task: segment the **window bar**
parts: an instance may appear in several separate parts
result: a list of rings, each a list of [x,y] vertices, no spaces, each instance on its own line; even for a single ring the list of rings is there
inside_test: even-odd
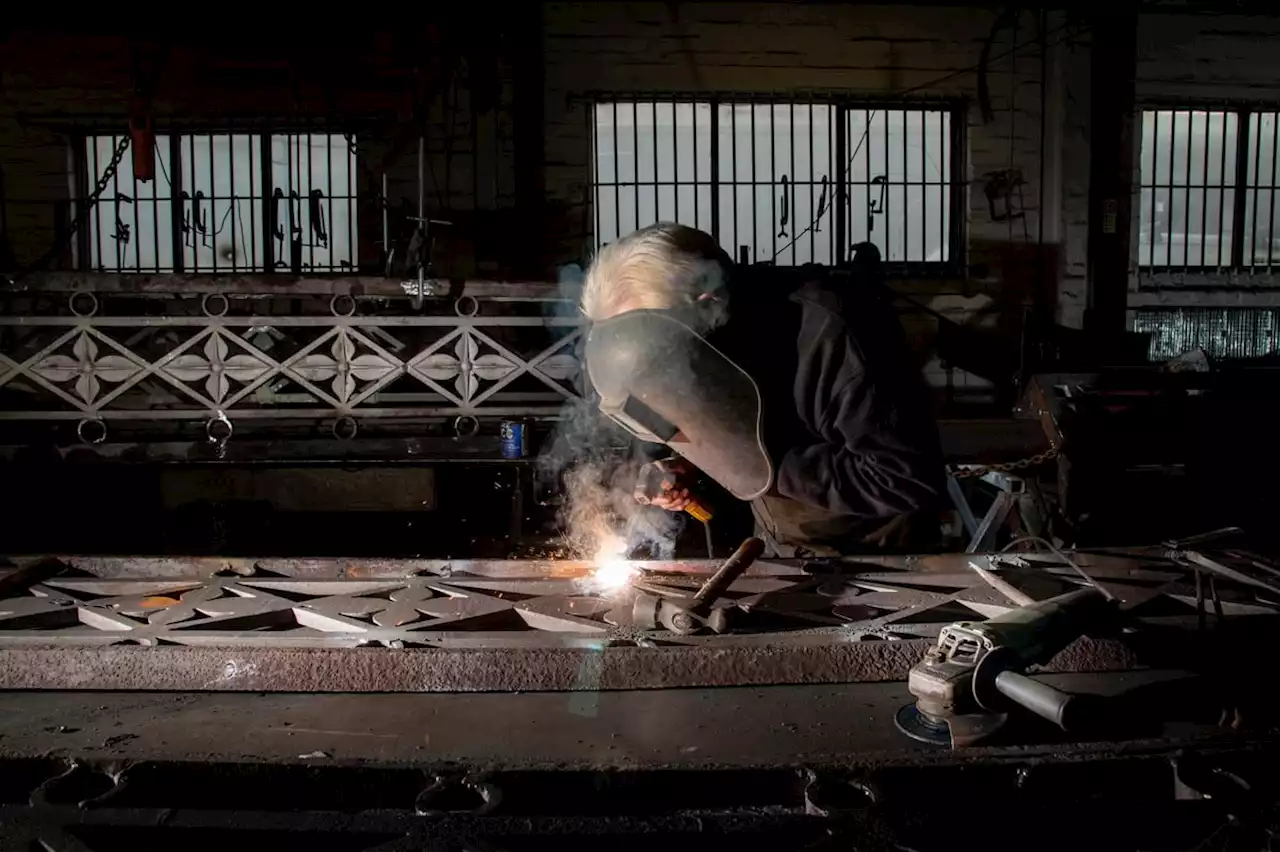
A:
[[[294,136],[290,132],[284,135],[286,154],[286,186],[282,188],[281,206],[284,210],[280,228],[282,235],[281,242],[281,265],[296,274],[298,270],[294,268],[293,231],[295,224],[293,220],[294,212],[293,198],[296,188],[294,165]],[[417,223],[419,228],[425,223]]]
[[[884,175],[884,202],[882,206],[884,230],[884,241],[883,258],[887,263],[891,258],[891,254],[890,199],[891,194],[890,189],[890,112],[885,109],[885,129],[883,135]]]
[[[131,168],[131,175],[133,187],[132,197],[133,227],[131,233],[135,256],[135,262],[134,271],[139,273],[143,271],[141,260],[140,244],[141,240],[139,210],[141,204],[138,180],[135,169]],[[153,174],[153,187],[156,179]]]
[[[949,170],[951,166],[947,153],[949,144],[947,139],[948,123],[947,117],[950,113],[942,112],[939,116],[939,222],[940,258],[951,261],[947,229],[948,224],[946,212],[949,208],[950,200],[950,180],[952,176]]]
[[[248,171],[249,185],[248,202],[250,224],[248,235],[248,253],[246,257],[246,269],[251,270],[255,268],[257,230],[256,209],[259,199],[254,195],[252,183],[255,172],[254,167],[254,153],[253,136],[251,132],[246,138],[246,145],[248,156]],[[243,220],[240,225],[243,238]],[[350,172],[347,178],[350,182]]]
[[[153,213],[153,235],[152,250],[154,254],[152,268],[155,273],[161,272],[159,247],[160,241],[158,204],[159,194],[159,180],[165,173],[161,167],[160,156],[160,150],[153,134],[152,137],[152,156],[156,162],[156,169],[154,170],[151,200]]]
[[[872,241],[872,224],[874,220],[869,211],[872,200],[872,146],[877,144],[872,141],[872,123],[876,118],[876,114],[869,110],[863,110],[863,138],[859,139],[858,145],[863,146],[863,158],[867,164],[867,168],[863,173],[863,187],[865,194],[863,201],[867,202],[865,210],[861,211],[867,224],[867,232],[862,236],[868,243]],[[881,260],[888,262],[888,243],[884,243],[884,248],[881,254]]]
[[[925,210],[925,198],[927,194],[927,177],[925,149],[927,142],[926,128],[927,124],[927,111],[921,110],[919,115],[921,148],[919,177],[921,192],[920,217],[920,229],[921,247],[919,262],[923,263],[928,261],[927,238],[927,218]]]
[[[907,120],[908,110],[900,110],[902,138],[902,160],[903,170],[900,184],[903,190],[903,260],[908,263],[911,259],[910,250],[910,213],[908,181]]]
[[[304,183],[301,171],[301,156],[299,156],[299,219],[305,215],[308,227],[302,232],[308,249],[310,271],[315,272],[317,268],[315,258],[316,241],[315,234],[315,223],[312,219],[312,212],[310,208],[313,170],[313,149],[312,136],[309,126],[306,135],[307,170]],[[452,179],[451,168],[446,168],[446,198],[451,191],[451,183]],[[452,145],[452,139],[447,139],[447,145]],[[451,125],[453,116],[451,106],[450,121]]]
[[[964,158],[964,123],[953,114],[949,124],[951,139],[951,148],[948,157],[943,159],[947,164],[948,183],[947,188],[950,193],[951,203],[950,225],[948,254],[950,260],[962,267],[966,261],[964,236],[967,218],[964,207],[967,195],[963,192]],[[961,177],[957,178],[957,172]]]
[[[97,205],[89,206],[92,200],[91,195],[99,180],[99,160],[98,156],[99,136],[90,136],[92,153],[92,169],[87,186],[87,193],[83,202],[85,206],[86,218],[93,217],[95,227],[93,228],[96,252],[94,259],[96,263],[91,261],[89,265],[91,269],[95,270],[102,267],[101,208]]]
[[[353,173],[358,167],[358,149],[355,145],[348,143],[346,147],[345,159],[346,185],[347,198],[345,208],[347,223],[349,264],[353,273],[358,271],[358,263],[359,255],[355,230],[355,223],[358,213],[357,194],[353,185]],[[477,184],[476,195],[479,195],[478,185],[479,181],[477,168]],[[356,135],[352,134],[351,139],[355,141]],[[475,114],[473,110],[473,122],[475,122]]]
[[[210,205],[209,218],[209,227],[215,229],[210,239],[213,269],[216,274],[218,268],[219,251],[218,246],[218,233],[221,229],[221,222],[216,215],[216,201],[218,201],[215,173],[215,148],[216,136],[210,134],[207,138],[208,142],[210,179],[209,186],[209,201]]]
[[[797,215],[795,203],[797,192],[795,187],[796,179],[795,156],[796,128],[794,114],[794,99],[789,104],[789,114],[790,126],[789,130],[790,178],[786,187],[788,196],[786,208],[789,215],[791,235],[790,245],[792,253],[792,266],[796,265],[797,255],[797,244],[800,238],[798,231],[800,219]]]
[[[593,183],[594,191],[589,196],[594,218],[594,227],[595,253],[598,254],[603,238],[601,218],[600,173],[600,150],[599,127],[603,103],[598,101],[586,113],[587,133],[590,140]],[[384,246],[384,257],[390,247]],[[616,102],[612,111],[616,117]]]
[[[260,138],[259,168],[261,177],[264,212],[262,224],[262,237],[264,241],[263,270],[269,274],[275,270],[274,230],[277,225],[273,212],[276,208],[274,193],[272,166],[272,133],[264,132]]]
[[[615,201],[614,233],[610,241],[616,241],[621,234],[620,203],[620,182],[618,128],[617,116],[618,104],[615,99],[612,104],[613,178],[613,182]],[[635,127],[635,101],[632,105],[633,111],[633,131]],[[635,190],[637,201],[637,216],[638,214],[638,200],[639,186]],[[633,138],[633,143],[638,146],[638,142]],[[638,138],[638,134],[633,133],[633,137]]]
[[[693,142],[692,146],[693,158],[693,191],[694,217],[695,227],[701,228],[700,214],[698,161],[699,157],[698,132],[698,116],[697,103],[693,101],[691,105],[692,121],[692,136]]]
[[[679,211],[679,200],[680,178],[678,147],[678,109],[676,100],[673,98],[671,105],[672,129],[671,143],[672,153],[672,184],[674,209],[673,220],[678,222],[680,218]],[[655,131],[655,147],[656,145],[657,135]]]
[[[751,260],[754,261],[758,255],[756,248],[756,241],[758,237],[758,211],[756,177],[756,119],[757,105],[753,102],[750,106],[751,112],[751,164],[750,175],[752,226],[751,237]]]
[[[186,139],[189,152],[190,184],[190,191],[191,213],[186,235],[191,240],[192,252],[192,263],[191,270],[194,274],[199,272],[198,246],[199,204],[196,188],[195,166],[196,156],[194,143],[195,137],[187,134]]]
[[[323,188],[328,202],[327,210],[321,212],[326,225],[325,232],[327,237],[328,265],[329,271],[337,271],[342,268],[342,262],[335,245],[333,226],[333,199],[334,191],[332,150],[334,138],[332,134],[325,134],[323,138],[326,143],[326,160],[327,180]],[[476,182],[474,174],[475,153],[477,149],[474,145],[472,149],[473,172],[473,205],[479,193],[474,188]],[[474,121],[471,122],[474,130]]]
[[[173,268],[178,274],[185,270],[183,219],[185,212],[185,204],[182,198],[182,189],[183,183],[181,146],[183,137],[177,133],[170,135],[170,169],[171,183],[170,192]]]
[[[1218,245],[1216,270],[1221,271],[1223,267],[1223,256],[1225,232],[1225,213],[1226,197],[1225,193],[1226,181],[1227,148],[1226,143],[1230,114],[1224,111],[1220,113],[1222,124],[1222,136],[1220,148],[1219,194]]]
[[[1171,123],[1169,149],[1168,176],[1166,190],[1167,214],[1168,226],[1164,267],[1166,271],[1172,269],[1173,263],[1173,229],[1174,225],[1173,208],[1174,182],[1174,170],[1176,139],[1176,129],[1178,125],[1178,111],[1171,111]]]
[[[731,144],[732,166],[731,183],[733,230],[735,245],[730,253],[735,261],[739,259],[737,245],[741,244],[741,234],[739,230],[738,204],[739,200],[739,188],[737,176],[737,128],[736,123],[738,108],[737,103],[731,103],[729,107],[731,122]]]
[[[661,220],[661,213],[658,182],[658,143],[656,99],[651,102],[652,142],[652,172],[654,207],[655,220]],[[634,129],[636,140],[635,145],[637,166],[636,173],[637,182],[636,201],[636,225],[639,226],[638,153],[638,124]]]
[[[818,183],[815,176],[814,143],[813,103],[811,100],[808,105],[808,138],[809,150],[808,165],[809,187],[808,194],[809,206],[814,218],[809,226],[810,250],[810,262],[816,262],[816,233],[820,225],[821,216],[815,198]]]
[[[1250,135],[1250,124],[1247,113],[1237,113],[1237,126],[1238,130],[1235,186],[1236,188],[1233,213],[1232,265],[1235,269],[1243,266],[1244,234],[1246,210],[1245,200],[1247,193],[1248,152]]]
[[[1187,114],[1187,126],[1186,163],[1184,185],[1184,228],[1187,232],[1184,237],[1183,258],[1183,272],[1189,271],[1189,247],[1191,200],[1192,154],[1192,142],[1194,134],[1194,112],[1189,110]]]
[[[720,145],[719,102],[713,99],[710,103],[710,167],[709,190],[711,227],[712,233],[718,244],[722,243],[722,236],[720,230]]]
[[[1199,268],[1203,269],[1205,265],[1205,255],[1207,227],[1208,170],[1210,135],[1209,131],[1212,112],[1205,110],[1204,117],[1205,124],[1203,142],[1203,151],[1201,181],[1202,208],[1201,213],[1201,243]]]
[[[1253,216],[1249,229],[1250,244],[1249,263],[1251,275],[1255,272],[1255,268],[1257,252],[1256,241],[1260,211],[1259,202],[1259,193],[1261,182],[1260,164],[1262,136],[1261,131],[1261,112],[1253,112],[1250,116],[1250,123],[1256,123],[1254,135],[1256,139],[1253,145],[1254,152],[1253,175]]]
[[[1158,159],[1159,137],[1158,132],[1161,114],[1159,110],[1152,110],[1153,125],[1151,145],[1152,157],[1149,188],[1150,194],[1150,215],[1148,233],[1149,252],[1148,267],[1155,268],[1156,264],[1155,248],[1156,214],[1156,203],[1158,192]]]
[[[776,120],[777,104],[770,101],[768,105],[770,122],[770,151],[769,190],[771,217],[768,231],[771,249],[769,253],[770,259],[775,258],[778,253],[777,235],[778,231],[777,198],[778,182],[776,156]]]
[[[849,155],[847,149],[848,110],[844,105],[837,105],[828,128],[828,150],[834,150],[836,173],[833,177],[835,197],[834,203],[835,217],[834,231],[829,235],[833,247],[835,263],[840,266],[845,260],[845,249],[850,226],[848,219],[849,194],[848,189],[849,165]],[[834,137],[834,146],[831,145]]]
[[[1275,231],[1275,218],[1276,200],[1275,195],[1277,183],[1276,178],[1276,173],[1278,162],[1277,155],[1280,151],[1280,113],[1271,113],[1273,120],[1273,153],[1271,179],[1269,193],[1267,257],[1267,271],[1271,272],[1273,264],[1273,250]]]

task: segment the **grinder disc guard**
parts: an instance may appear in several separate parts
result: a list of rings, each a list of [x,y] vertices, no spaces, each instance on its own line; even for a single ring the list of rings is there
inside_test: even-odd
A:
[[[895,714],[894,723],[901,732],[914,739],[928,744],[947,747],[951,745],[951,736],[949,726],[943,721],[922,713],[914,702],[904,706]]]

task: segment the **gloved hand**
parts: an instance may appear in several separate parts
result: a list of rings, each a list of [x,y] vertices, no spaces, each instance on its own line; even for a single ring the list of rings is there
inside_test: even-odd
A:
[[[687,485],[690,479],[690,471],[685,462],[677,457],[650,462],[641,467],[635,489],[634,496],[638,502],[674,512],[684,511],[692,501]]]

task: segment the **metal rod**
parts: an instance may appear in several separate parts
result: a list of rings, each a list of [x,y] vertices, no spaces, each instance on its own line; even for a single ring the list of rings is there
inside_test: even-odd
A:
[[[260,141],[260,152],[259,163],[264,211],[262,224],[263,252],[263,270],[268,273],[273,272],[275,268],[274,235],[275,217],[271,213],[275,208],[273,171],[272,136],[269,132],[262,134]]]
[[[1204,115],[1205,124],[1203,142],[1201,182],[1201,235],[1199,268],[1203,268],[1205,264],[1205,249],[1207,241],[1207,209],[1208,187],[1209,135],[1210,117],[1211,113],[1206,111]]]
[[[928,261],[927,240],[927,135],[926,131],[928,112],[923,110],[920,113],[920,136],[921,142],[920,171],[921,204],[920,211],[920,224],[921,252],[919,260],[923,263]],[[1038,217],[1043,223],[1043,210]],[[1039,190],[1043,195],[1043,179]],[[1043,238],[1039,241],[1043,244]]]
[[[341,266],[335,253],[333,223],[333,202],[334,190],[332,150],[333,146],[333,135],[325,134],[327,181],[323,189],[328,199],[328,211],[321,210],[322,217],[326,220],[325,233],[327,237],[328,269],[333,272]]]
[[[601,203],[600,152],[601,142],[599,129],[602,103],[598,100],[587,113],[587,129],[588,137],[591,141],[593,186],[594,190],[590,196],[595,225],[593,233],[594,237],[594,249],[597,254],[603,238],[601,223]],[[616,117],[616,104],[613,108]]]
[[[185,270],[185,254],[182,221],[186,211],[181,196],[183,182],[181,145],[183,137],[175,133],[170,137],[171,219],[173,266],[175,272],[180,273]]]
[[[1183,255],[1183,269],[1185,273],[1189,268],[1189,246],[1191,202],[1192,150],[1192,142],[1194,134],[1194,112],[1189,110],[1187,114],[1187,123],[1186,164],[1184,182],[1184,228]]]
[[[777,179],[776,147],[777,135],[776,130],[777,104],[771,102],[768,106],[770,121],[770,163],[768,188],[771,214],[769,227],[770,247],[769,258],[775,257],[778,253],[777,236],[778,232],[777,195],[778,184]]]
[[[1249,229],[1250,248],[1249,263],[1251,274],[1255,271],[1257,251],[1256,243],[1259,212],[1259,192],[1261,181],[1260,167],[1261,153],[1261,113],[1253,112],[1249,118],[1250,123],[1257,125],[1250,137],[1254,155],[1253,170],[1253,216]]]
[[[792,254],[792,266],[796,265],[796,244],[798,240],[797,230],[799,222],[795,206],[796,189],[795,184],[796,179],[795,156],[796,130],[794,111],[794,100],[789,102],[790,124],[789,133],[790,179],[787,185],[787,189],[789,193],[787,208],[789,214],[792,237],[790,242]]]
[[[1250,123],[1247,118],[1247,113],[1237,112],[1237,131],[1236,168],[1232,234],[1232,266],[1237,269],[1243,266],[1244,238],[1246,215],[1248,152],[1250,141]]]
[[[699,157],[698,134],[698,115],[697,104],[693,102],[691,106],[692,116],[692,132],[693,142],[692,146],[693,158],[693,189],[694,219],[695,227],[701,228],[700,211],[700,195],[698,161]]]
[[[346,165],[347,200],[346,206],[348,241],[347,249],[349,256],[350,265],[353,270],[358,268],[359,256],[356,234],[356,219],[358,215],[357,193],[353,185],[353,174],[358,167],[358,149],[354,145],[347,150]],[[351,139],[356,140],[354,134]],[[384,189],[383,198],[386,198]]]
[[[1226,180],[1227,148],[1227,134],[1230,114],[1226,112],[1221,112],[1222,128],[1222,135],[1220,143],[1220,167],[1218,179],[1218,206],[1219,210],[1218,235],[1217,267],[1220,271],[1224,265],[1223,260],[1223,253],[1225,237],[1225,217],[1226,197],[1225,192]]]
[[[657,104],[655,100],[650,102],[651,106],[652,138],[652,169],[654,208],[655,220],[662,220],[658,185],[658,157]],[[637,217],[636,224],[639,225],[639,212],[638,189],[636,208]],[[635,148],[638,153],[638,140]],[[638,137],[638,125],[635,131]]]
[[[950,261],[950,244],[948,238],[948,219],[950,183],[950,171],[951,163],[948,154],[948,135],[950,119],[950,113],[940,113],[939,132],[940,154],[939,168],[940,172],[939,181],[939,198],[940,202],[939,219],[940,255],[944,260]]]
[[[680,158],[678,151],[678,110],[676,101],[673,99],[671,103],[672,130],[671,137],[672,161],[672,187],[674,210],[673,221],[680,222],[679,205],[680,174],[679,167]],[[655,131],[655,146],[657,136]],[[658,180],[656,173],[654,181]]]
[[[1160,111],[1155,109],[1151,113],[1153,120],[1153,125],[1151,142],[1152,162],[1149,191],[1151,196],[1150,201],[1150,213],[1148,234],[1149,250],[1148,266],[1154,268],[1156,264],[1155,259],[1156,205],[1156,201],[1158,193],[1158,162]]]
[[[161,176],[166,174],[161,161],[161,150],[158,138],[152,134],[152,154],[156,159],[157,171],[153,178],[151,198],[153,213],[153,238],[152,249],[154,257],[153,270],[156,274],[161,272],[160,255],[159,248],[160,244],[158,203],[159,199],[159,181]]]
[[[849,114],[845,106],[837,105],[830,117],[828,128],[828,151],[834,150],[834,203],[835,217],[834,232],[830,234],[835,265],[843,264],[845,257],[845,247],[851,243],[850,225],[848,218],[848,209],[849,199],[848,186],[850,158],[847,149],[847,141],[849,126]]]
[[[751,188],[752,238],[751,242],[752,250],[751,258],[753,262],[758,256],[756,244],[759,235],[758,224],[758,204],[756,180],[756,112],[759,107],[755,104],[751,104]]]
[[[316,244],[315,229],[310,204],[312,183],[314,171],[312,134],[309,129],[306,135],[307,170],[304,182],[301,170],[301,156],[299,156],[299,220],[305,215],[307,222],[307,228],[301,231],[305,238],[308,249],[309,266],[312,271],[316,270],[315,253]],[[446,172],[446,192],[449,191],[450,176]]]
[[[738,107],[736,103],[731,103],[729,107],[731,122],[732,167],[731,172],[732,202],[733,234],[735,246],[740,244],[741,238],[739,230],[738,209],[739,191],[737,169],[737,143],[738,139],[736,122]]]
[[[765,544],[761,539],[753,537],[745,540],[715,573],[702,586],[694,596],[692,608],[696,608],[714,603],[751,564],[763,554]]]
[[[712,233],[718,244],[722,243],[720,212],[720,158],[721,154],[720,143],[720,128],[719,111],[720,105],[718,101],[713,100],[710,104],[710,183],[709,192],[711,225]]]
[[[217,273],[218,261],[217,232],[219,220],[216,214],[216,203],[218,199],[215,175],[215,142],[217,137],[211,134],[208,137],[209,187],[209,201],[210,207],[209,212],[208,227],[216,230],[210,237],[213,271]]]
[[[884,244],[883,259],[889,262],[892,258],[890,203],[891,198],[890,137],[889,111],[886,110],[882,112],[885,116],[883,139],[884,171],[884,202],[882,206],[884,230]]]
[[[261,198],[261,193],[254,193],[255,165],[255,136],[251,133],[246,135],[246,145],[248,157],[248,189],[249,211],[248,252],[245,265],[249,269],[257,269],[257,248],[258,230],[256,209],[259,203],[266,203],[266,199]]]
[[[133,225],[132,234],[135,256],[135,271],[139,272],[143,271],[140,252],[142,235],[140,228],[140,213],[141,201],[138,181],[135,169],[131,167],[130,171],[133,185],[132,201],[133,215]],[[153,173],[152,183],[153,189],[157,178]]]
[[[1271,272],[1273,264],[1273,249],[1275,230],[1275,209],[1276,174],[1278,161],[1277,156],[1280,152],[1280,113],[1271,113],[1273,128],[1273,154],[1269,193],[1267,259],[1268,272]]]
[[[95,259],[90,263],[91,268],[102,267],[101,221],[101,205],[96,205],[88,211],[93,215],[93,230],[96,252]],[[99,136],[90,136],[90,145],[92,152],[92,170],[87,187],[90,194],[100,178],[98,151]],[[87,206],[90,202],[87,196],[82,202]]]
[[[820,219],[815,198],[818,184],[815,178],[814,133],[813,108],[814,104],[811,100],[808,105],[808,145],[809,149],[808,164],[809,189],[808,194],[808,206],[813,212],[816,220]],[[810,248],[810,262],[817,262],[816,253],[816,234],[820,226],[820,221],[815,221],[813,226],[809,228]]]
[[[614,233],[611,241],[615,240],[621,235],[620,202],[620,183],[618,129],[617,113],[618,107],[616,99],[612,104],[612,132],[613,154],[612,167],[614,182],[615,208]],[[633,175],[638,161],[638,151],[633,149]],[[635,126],[635,105],[633,101],[633,129]],[[633,134],[633,146],[638,144]],[[638,188],[634,191],[638,197]]]

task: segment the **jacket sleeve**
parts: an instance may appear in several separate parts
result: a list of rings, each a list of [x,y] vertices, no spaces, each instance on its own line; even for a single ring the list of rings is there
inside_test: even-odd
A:
[[[907,411],[896,388],[879,388],[847,354],[846,346],[818,346],[826,350],[825,361],[817,372],[841,379],[828,385],[832,393],[822,394],[822,381],[814,385],[813,413],[819,420],[820,441],[789,448],[779,458],[775,488],[781,495],[833,513],[875,517],[885,517],[921,509],[938,501],[942,487],[942,465],[936,442],[936,430],[928,413]],[[815,353],[821,363],[822,353]]]

